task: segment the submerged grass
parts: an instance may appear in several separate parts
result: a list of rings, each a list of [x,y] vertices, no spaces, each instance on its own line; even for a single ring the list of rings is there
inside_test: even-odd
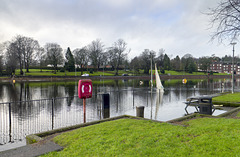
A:
[[[214,104],[223,104],[225,106],[240,106],[240,92],[236,93],[231,93],[222,95],[215,97],[212,99]]]
[[[238,156],[240,153],[240,119],[230,119],[220,118],[216,119],[212,118],[200,118],[186,122],[187,127],[173,125],[165,123],[161,123],[145,120],[123,119],[102,123],[95,125],[82,128],[69,132],[64,133],[54,138],[55,142],[65,147],[61,152],[52,152],[44,156]]]

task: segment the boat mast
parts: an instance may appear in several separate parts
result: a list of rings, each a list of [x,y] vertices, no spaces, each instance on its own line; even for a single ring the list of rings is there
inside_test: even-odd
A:
[[[152,69],[152,53],[150,51],[151,59],[151,89],[153,86],[153,82]]]

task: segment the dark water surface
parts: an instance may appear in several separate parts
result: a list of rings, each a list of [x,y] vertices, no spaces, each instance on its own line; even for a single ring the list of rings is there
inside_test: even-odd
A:
[[[0,151],[17,147],[25,144],[25,136],[31,134],[76,124],[83,123],[83,105],[82,100],[77,97],[77,92],[78,81],[73,82],[41,82],[19,83],[13,84],[6,82],[0,83]],[[88,122],[105,118],[118,116],[121,115],[136,115],[136,106],[144,106],[144,116],[147,118],[162,121],[166,121],[186,115],[184,102],[186,98],[191,96],[208,95],[221,92],[223,89],[222,84],[224,81],[224,91],[231,91],[231,80],[198,80],[188,80],[187,84],[182,84],[182,80],[171,80],[161,81],[165,89],[164,93],[158,93],[155,88],[151,89],[149,86],[149,81],[144,81],[143,85],[138,84],[140,80],[93,80],[93,97],[86,102],[86,121]],[[104,107],[102,101],[102,93],[110,93],[110,107],[108,108]],[[238,79],[235,81],[236,91],[239,91],[240,84]],[[226,112],[223,110],[216,110],[213,115],[217,115]],[[194,107],[189,107],[187,112],[192,113],[196,111]],[[37,100],[35,101],[27,101],[29,100]]]

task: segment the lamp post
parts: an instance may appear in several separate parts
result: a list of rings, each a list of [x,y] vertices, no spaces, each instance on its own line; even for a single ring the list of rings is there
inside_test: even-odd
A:
[[[238,43],[235,42],[231,42],[233,43],[229,43],[233,46],[233,52],[232,65],[232,93],[234,93],[234,46]]]

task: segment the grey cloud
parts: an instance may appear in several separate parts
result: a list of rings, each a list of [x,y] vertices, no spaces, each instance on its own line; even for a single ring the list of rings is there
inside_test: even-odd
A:
[[[206,30],[206,26],[208,18],[203,16],[200,11],[205,10],[209,7],[216,5],[217,0],[186,0],[182,1],[176,0],[122,0],[118,1],[114,0],[62,0],[58,1],[54,0],[0,0],[0,29],[4,31],[0,35],[5,37],[13,34],[10,32],[18,33],[31,36],[45,44],[44,42],[58,42],[64,47],[70,46],[75,47],[84,46],[97,38],[101,38],[105,45],[109,46],[119,38],[123,38],[128,43],[128,47],[132,49],[130,58],[142,52],[145,48],[152,49],[156,51],[161,48],[166,49],[166,53],[176,55],[180,53],[191,53],[197,49],[202,52],[200,55],[208,54],[208,49],[219,51],[219,46],[208,44],[209,36],[210,31]],[[227,48],[220,46],[222,50]]]

